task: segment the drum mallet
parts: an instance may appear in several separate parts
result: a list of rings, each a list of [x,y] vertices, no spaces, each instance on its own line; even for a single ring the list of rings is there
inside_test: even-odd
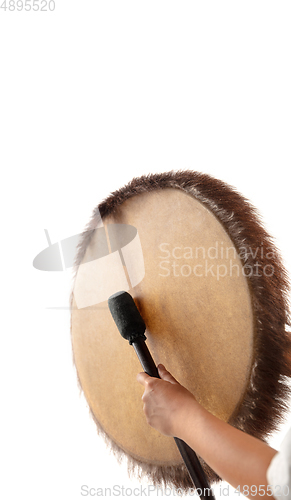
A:
[[[131,295],[126,292],[122,291],[114,294],[108,300],[108,304],[111,314],[122,337],[129,341],[129,344],[133,346],[144,371],[150,376],[160,378],[158,372],[157,368],[145,342],[146,338],[145,334],[146,326],[139,312]],[[180,439],[175,437],[174,439],[196,489],[202,499],[215,499],[214,495],[211,489],[203,469],[196,454],[185,442]]]

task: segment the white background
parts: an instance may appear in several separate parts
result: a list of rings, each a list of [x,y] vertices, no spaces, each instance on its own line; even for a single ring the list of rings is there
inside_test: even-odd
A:
[[[2,405],[1,413],[2,499],[81,499],[81,485],[103,488],[118,485],[129,488],[140,487],[138,479],[128,479],[125,465],[118,465],[97,435],[85,402],[78,392],[70,343],[68,304],[72,272],[52,273],[38,271],[32,267],[33,258],[47,245],[44,229],[48,229],[52,243],[82,231],[96,205],[110,193],[140,174],[181,169],[193,169],[213,175],[234,186],[258,208],[268,231],[273,235],[290,273],[290,153],[291,79],[290,60],[291,38],[291,2],[231,1],[167,1],[57,0],[54,12],[19,12],[0,9],[0,130],[2,257],[1,359]],[[286,423],[269,443],[278,448],[287,427]]]

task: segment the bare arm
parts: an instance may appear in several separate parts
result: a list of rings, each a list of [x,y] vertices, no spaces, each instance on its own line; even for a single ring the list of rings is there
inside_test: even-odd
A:
[[[267,494],[267,481],[266,474],[270,463],[277,451],[267,445],[263,442],[237,429],[215,417],[201,406],[190,392],[178,383],[163,366],[159,365],[159,373],[162,380],[152,378],[144,373],[138,374],[137,379],[145,388],[143,397],[145,413],[149,424],[164,434],[177,437],[183,440],[196,451],[216,473],[235,488],[240,487],[240,491],[243,492],[243,486],[248,486],[250,491],[257,491],[257,495],[253,494],[251,498],[264,498],[263,489],[266,493],[266,498],[271,498],[269,489]]]

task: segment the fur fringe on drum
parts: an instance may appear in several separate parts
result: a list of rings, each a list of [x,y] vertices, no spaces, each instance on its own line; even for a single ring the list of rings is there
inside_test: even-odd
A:
[[[290,360],[291,344],[289,329],[290,324],[287,295],[289,290],[287,275],[280,256],[271,238],[263,228],[259,215],[253,206],[233,188],[221,181],[201,173],[190,171],[179,171],[144,176],[134,179],[122,189],[114,192],[97,207],[81,238],[75,265],[75,276],[92,236],[92,232],[100,223],[99,212],[103,218],[114,212],[123,202],[131,197],[150,191],[172,188],[181,190],[197,199],[215,215],[229,235],[239,254],[244,268],[251,271],[246,273],[250,289],[255,320],[255,345],[254,360],[247,389],[237,413],[232,416],[229,423],[235,427],[251,435],[263,440],[280,425],[288,408],[288,400],[290,393],[287,377],[291,377],[291,364]],[[153,485],[181,488],[185,491],[194,486],[184,465],[169,467],[156,466],[136,461],[109,439],[91,411],[91,415],[96,423],[98,429],[120,461],[126,455],[130,472],[137,473],[140,478],[145,476]],[[217,482],[221,478],[201,460],[210,483]],[[259,268],[269,271],[265,273],[253,272]],[[263,244],[264,252],[257,251]],[[242,253],[241,248],[247,249]]]

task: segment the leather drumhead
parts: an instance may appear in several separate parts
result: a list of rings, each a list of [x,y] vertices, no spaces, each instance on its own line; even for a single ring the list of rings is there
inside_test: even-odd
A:
[[[144,279],[129,291],[137,303],[147,327],[147,344],[156,363],[162,362],[182,385],[188,388],[202,405],[219,418],[228,421],[241,401],[248,383],[253,355],[254,332],[252,308],[249,289],[237,251],[226,232],[213,214],[198,201],[184,192],[172,189],[138,195],[123,203],[115,214],[104,219],[103,224],[128,224],[136,228],[140,239],[145,269]],[[106,433],[124,450],[138,459],[158,464],[165,464],[181,461],[173,439],[161,435],[147,424],[143,411],[141,398],[143,390],[136,381],[136,375],[141,369],[134,350],[120,335],[113,321],[105,301],[97,306],[91,306],[80,309],[74,308],[72,315],[72,333],[75,360],[81,384],[92,411]],[[83,261],[87,261],[87,255],[98,243],[98,230],[87,248]]]

